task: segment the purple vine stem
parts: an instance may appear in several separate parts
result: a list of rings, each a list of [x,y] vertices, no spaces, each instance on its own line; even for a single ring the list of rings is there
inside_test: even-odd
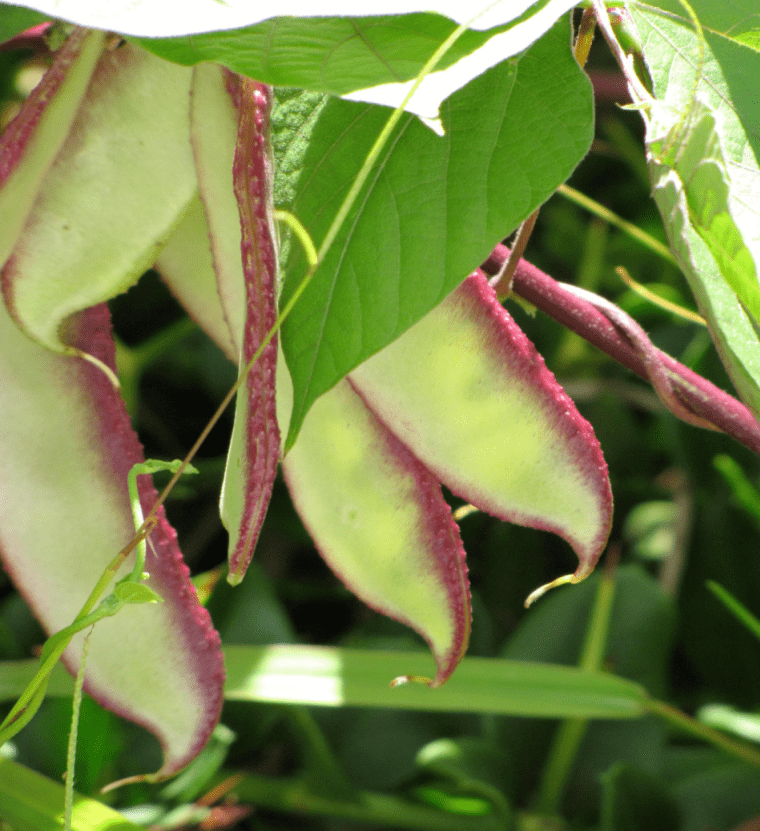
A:
[[[760,426],[750,410],[742,403],[654,346],[637,323],[624,312],[603,298],[556,281],[526,260],[521,259],[514,274],[511,288],[513,292],[651,383],[665,406],[680,418],[690,423],[724,432],[760,455]],[[510,250],[499,243],[480,269],[488,276],[496,275],[508,258]]]

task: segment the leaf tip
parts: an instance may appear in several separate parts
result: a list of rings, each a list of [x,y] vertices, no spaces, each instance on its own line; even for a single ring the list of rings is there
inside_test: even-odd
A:
[[[578,572],[562,576],[539,587],[530,594],[524,603],[524,607],[528,608],[538,599],[552,589],[562,585],[579,583],[586,578],[592,569],[588,569],[583,573],[579,574]]]

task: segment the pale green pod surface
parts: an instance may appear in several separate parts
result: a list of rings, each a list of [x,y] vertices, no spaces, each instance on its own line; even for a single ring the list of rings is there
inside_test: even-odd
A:
[[[231,361],[237,362],[238,352],[218,293],[213,260],[209,244],[209,230],[200,196],[196,196],[156,261],[154,266],[172,293],[188,314],[222,350]]]
[[[532,345],[498,301],[483,275],[477,271],[441,304],[389,346],[358,367],[348,377],[375,413],[449,489],[478,507],[505,520],[558,533],[573,546],[581,561],[574,577],[580,580],[591,571],[608,537],[612,514],[612,499],[605,460],[590,424],[582,418]]]
[[[247,375],[237,395],[233,436],[230,444],[221,501],[221,518],[229,533],[229,583],[240,583],[252,556],[269,502],[279,459],[280,439],[275,410],[276,339],[271,340],[249,371],[248,365],[277,317],[275,293],[277,254],[273,221],[271,152],[269,146],[269,113],[272,98],[269,88],[214,66],[199,67],[194,71],[191,119],[193,145],[202,202],[209,230],[209,239],[217,288],[241,371]]]
[[[60,331],[61,324],[69,315],[112,297],[128,288],[155,260],[174,226],[179,222],[198,186],[190,147],[189,112],[191,70],[158,59],[137,47],[127,44],[102,55],[65,142],[44,179],[26,225],[1,273],[6,302],[17,322],[33,338],[54,350],[63,351],[65,338]]]
[[[467,572],[459,532],[435,478],[370,411],[348,381],[343,381],[315,402],[294,446],[281,463],[295,506],[325,560],[348,587],[371,607],[411,626],[427,640],[435,657],[438,671],[433,686],[443,683],[463,656],[469,637],[471,613]]]
[[[0,553],[3,565],[49,634],[71,625],[104,570],[135,533],[126,475],[135,463],[143,461],[142,450],[119,395],[101,369],[77,357],[55,355],[24,336],[0,302],[0,411],[3,415],[0,448],[3,461],[0,482]],[[125,606],[116,616],[99,621],[92,630],[84,687],[99,703],[153,731],[163,746],[164,764],[156,776],[170,776],[191,761],[209,737],[221,711],[224,675],[219,640],[206,610],[200,607],[175,537],[161,509],[148,548],[149,585],[165,602]],[[113,368],[114,349],[107,309],[103,304],[78,315],[69,328],[73,345]],[[63,659],[73,673],[78,669],[85,631],[75,635]],[[157,497],[148,477],[140,477],[140,495],[146,513]],[[132,554],[118,576],[123,577],[133,566]]]
[[[31,93],[16,117],[5,129],[0,139],[0,265],[6,261],[29,215],[44,177],[64,143],[86,90],[103,45],[105,33],[76,29],[56,54],[51,68]]]

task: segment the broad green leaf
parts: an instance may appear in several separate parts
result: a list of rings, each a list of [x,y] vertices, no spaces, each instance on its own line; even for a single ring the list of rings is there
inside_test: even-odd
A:
[[[644,110],[655,199],[664,219],[672,247],[716,340],[724,362],[738,391],[756,414],[760,411],[760,340],[757,333],[760,322],[760,291],[757,278],[760,254],[760,107],[752,81],[760,72],[760,55],[743,45],[707,32],[702,66],[699,62],[700,43],[692,26],[661,14],[636,10],[634,17],[642,37],[645,58],[652,76],[657,102]]]
[[[482,0],[474,5],[463,4],[460,0],[365,0],[360,5],[352,0],[323,0],[305,3],[301,0],[281,0],[275,9],[264,4],[253,4],[248,0],[227,0],[223,3],[210,3],[203,0],[187,0],[179,11],[173,0],[112,0],[106,5],[93,3],[89,0],[17,0],[16,5],[36,9],[51,16],[89,27],[110,30],[124,34],[149,37],[164,37],[234,29],[255,24],[273,17],[273,11],[284,17],[359,17],[429,12],[447,16],[459,23],[466,23],[476,17],[471,28],[488,29],[508,22],[528,9],[543,3],[526,0]]]
[[[185,65],[214,61],[234,71],[273,85],[291,86],[339,95],[378,84],[405,80],[415,77],[426,61],[456,28],[456,24],[447,18],[428,14],[397,16],[305,19],[298,17],[277,17],[246,28],[166,39],[142,38],[140,44],[160,57]],[[484,44],[493,33],[466,31],[442,60],[441,68],[451,64]]]
[[[437,49],[456,31],[455,23],[444,17],[427,14],[392,16],[386,14],[381,17],[354,17],[326,18],[278,17],[244,29],[169,39],[142,38],[140,43],[160,56],[186,64],[212,60],[262,82],[336,94],[351,93],[351,99],[397,107],[404,99],[414,78]],[[524,50],[548,30],[573,4],[571,0],[539,0],[531,4],[501,4],[500,26],[486,31],[464,30],[450,46],[406,106],[406,110],[436,120],[441,101],[492,66]]]
[[[283,346],[294,383],[294,411],[287,445],[291,445],[311,404],[345,374],[400,335],[451,292],[487,256],[491,249],[554,190],[570,173],[589,147],[593,123],[591,89],[570,51],[568,21],[561,22],[518,59],[504,61],[446,100],[440,111],[446,135],[440,138],[411,116],[404,116],[325,260],[284,325]],[[285,125],[277,125],[278,169],[284,172],[295,194],[283,204],[305,224],[318,247],[367,153],[386,120],[387,112],[378,108],[331,99],[313,114],[308,147],[300,143],[300,124],[292,124],[288,143]],[[307,271],[304,256],[293,246],[286,255],[283,303]]]
[[[0,816],[16,831],[61,831],[63,818],[64,786],[10,760],[0,759]],[[130,822],[116,811],[96,800],[76,795],[74,801],[71,831],[139,831],[140,827]]]
[[[760,17],[756,0],[733,0],[729,3],[718,0],[689,0],[689,4],[694,11],[702,26],[707,30],[737,41],[760,52]],[[634,1],[632,5],[636,8],[657,7],[683,19],[686,25],[690,25],[690,21],[682,4],[677,0],[649,0],[649,2]]]

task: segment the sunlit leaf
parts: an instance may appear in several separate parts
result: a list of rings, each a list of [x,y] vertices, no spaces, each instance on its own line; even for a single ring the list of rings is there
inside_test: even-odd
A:
[[[564,20],[520,58],[503,62],[448,99],[441,111],[446,136],[439,137],[410,115],[404,117],[326,258],[283,327],[283,345],[295,388],[293,418],[287,443],[292,443],[311,403],[357,365],[396,338],[444,298],[487,256],[494,244],[512,230],[566,178],[590,145],[592,121],[590,86],[570,51],[568,25]],[[304,223],[318,246],[388,114],[381,109],[332,99],[315,111],[308,126],[309,148],[302,146],[299,126],[292,125],[290,142],[274,113],[279,169],[284,170],[294,194],[284,205]],[[287,299],[307,270],[301,250],[291,246],[286,263],[283,301]]]
[[[349,0],[322,0],[315,2],[300,0],[282,0],[275,9],[261,5],[252,5],[249,0],[227,0],[223,3],[210,3],[203,0],[188,0],[179,12],[173,0],[112,0],[107,6],[94,4],[88,0],[17,0],[16,5],[36,9],[49,15],[82,25],[131,35],[162,37],[232,29],[248,26],[273,17],[273,12],[280,16],[301,17],[398,15],[419,12],[430,12],[446,16],[462,24],[474,19],[473,28],[490,28],[508,22],[533,6],[541,7],[544,3],[525,0],[495,3],[485,0],[478,6],[463,5],[459,0],[426,0],[422,3],[411,0],[365,0],[360,6]]]
[[[701,24],[708,31],[723,35],[760,52],[760,16],[756,0],[732,0],[728,3],[717,0],[689,0],[689,4],[695,13]],[[641,8],[654,7],[667,11],[673,16],[680,17],[686,25],[692,25],[683,4],[677,0],[649,0],[649,2],[633,1],[632,6]]]

